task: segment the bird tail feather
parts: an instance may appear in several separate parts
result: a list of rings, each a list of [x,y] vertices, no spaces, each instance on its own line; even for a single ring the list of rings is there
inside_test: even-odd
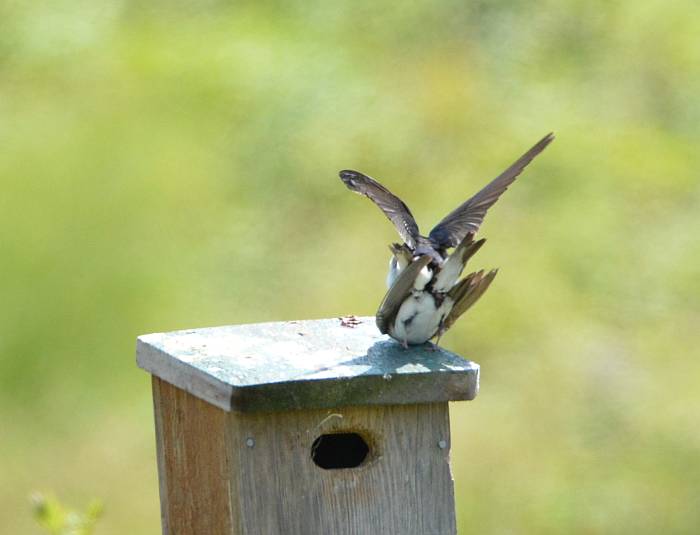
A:
[[[453,308],[445,319],[441,330],[443,333],[448,330],[455,321],[478,301],[488,288],[497,274],[498,270],[494,269],[485,274],[483,270],[469,274],[449,291],[448,295],[454,302]]]

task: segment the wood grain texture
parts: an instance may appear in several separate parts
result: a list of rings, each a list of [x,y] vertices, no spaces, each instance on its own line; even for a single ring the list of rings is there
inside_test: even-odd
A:
[[[227,444],[226,421],[227,413],[153,376],[153,391],[156,427],[157,451],[160,487],[162,526],[164,535],[192,534],[226,534],[233,533],[231,522],[234,514],[231,508],[238,505],[238,501],[230,496],[229,487],[230,469],[229,465],[230,451]]]
[[[198,534],[229,535],[362,535],[367,534],[448,535],[456,533],[453,486],[449,463],[450,432],[447,403],[354,407],[320,410],[244,413],[223,411],[155,377],[153,387],[157,434],[163,531],[165,535]],[[325,470],[317,466],[311,458],[312,445],[321,434],[352,432],[360,434],[370,446],[370,454],[358,468]]]
[[[434,404],[355,407],[331,410],[295,411],[276,413],[229,413],[228,418],[232,448],[231,479],[237,485],[240,498],[240,533],[248,535],[257,534],[342,535],[378,533],[409,535],[452,534],[456,533],[453,486],[449,463],[449,423],[447,402]],[[363,436],[370,445],[369,459],[357,469],[322,470],[311,460],[311,448],[315,439],[323,433],[353,431]],[[254,439],[254,447],[245,446],[247,439]],[[438,447],[442,439],[446,448]]]

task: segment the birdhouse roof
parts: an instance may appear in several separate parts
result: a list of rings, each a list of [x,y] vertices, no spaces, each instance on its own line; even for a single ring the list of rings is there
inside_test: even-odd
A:
[[[360,317],[358,323],[341,319],[309,320],[215,327],[144,335],[137,339],[137,361],[139,366],[154,375],[226,411],[275,411],[362,405],[426,403],[473,399],[478,392],[479,365],[431,344],[406,348],[378,332],[373,317]]]

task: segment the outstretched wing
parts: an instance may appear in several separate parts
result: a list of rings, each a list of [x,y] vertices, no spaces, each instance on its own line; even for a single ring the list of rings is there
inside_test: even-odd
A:
[[[402,270],[396,280],[386,294],[376,314],[376,323],[379,330],[382,334],[387,334],[391,325],[394,321],[399,310],[405,299],[409,296],[417,278],[422,269],[429,264],[432,259],[429,255],[424,255],[419,257]]]
[[[457,246],[469,232],[476,233],[482,223],[487,211],[530,162],[554,139],[554,134],[550,133],[542,139],[522,156],[506,170],[475,195],[454,210],[435,226],[430,233],[429,238],[438,248],[447,248]]]
[[[415,248],[420,235],[418,227],[413,216],[405,203],[383,186],[373,179],[359,172],[350,170],[344,170],[339,173],[341,179],[349,189],[372,200],[395,226],[403,240],[411,249]]]

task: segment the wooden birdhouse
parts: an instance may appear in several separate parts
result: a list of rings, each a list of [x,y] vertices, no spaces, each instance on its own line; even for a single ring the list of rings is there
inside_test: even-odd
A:
[[[450,437],[448,401],[473,399],[478,392],[479,366],[445,350],[424,346],[405,348],[379,333],[371,316],[355,322],[336,319],[230,326],[145,335],[138,338],[137,357],[139,366],[152,374],[163,534],[232,535],[449,534],[456,533],[453,485],[450,467]]]

